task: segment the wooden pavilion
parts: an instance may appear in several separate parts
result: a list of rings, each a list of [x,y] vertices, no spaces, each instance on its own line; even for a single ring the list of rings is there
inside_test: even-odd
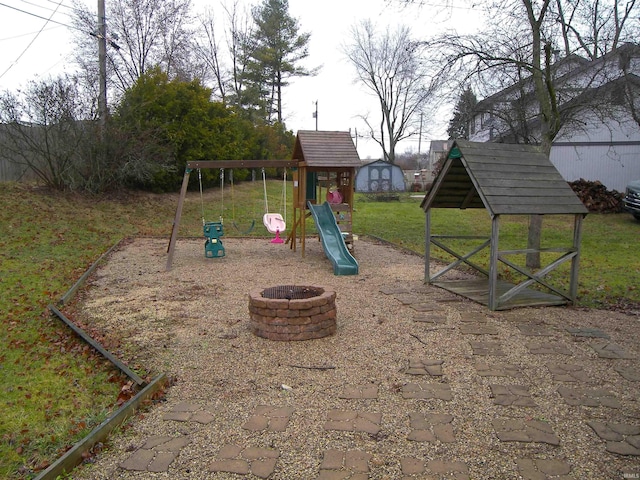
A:
[[[588,211],[548,158],[536,146],[472,142],[464,140],[456,140],[449,151],[444,165],[421,204],[426,215],[425,281],[488,306],[489,310],[503,310],[517,307],[568,304],[576,301],[582,221]],[[502,250],[499,242],[500,219],[502,215],[572,215],[574,219],[572,244],[553,248]],[[431,231],[431,211],[435,208],[485,208],[491,217],[491,238],[473,235],[434,235]],[[514,255],[525,255],[538,252],[555,254],[559,257],[534,273],[510,259]],[[457,259],[434,275],[430,274],[431,246],[439,247]],[[543,277],[565,262],[570,262],[570,276],[568,290],[552,284]],[[444,280],[443,275],[462,264],[487,277],[468,280]],[[498,279],[498,264],[504,265],[526,279],[516,285]],[[458,253],[445,243],[462,239],[482,243],[467,254]],[[490,249],[488,271],[469,259],[486,247]],[[533,285],[540,288],[528,288]]]
[[[339,227],[344,234],[344,240],[348,247],[353,249],[353,238],[352,231],[355,173],[361,162],[350,133],[346,131],[298,131],[292,157],[298,162],[293,174],[293,226],[287,239],[292,249],[296,250],[298,235],[301,239],[302,255],[304,255],[306,232],[306,220],[311,215],[308,210],[308,203],[317,204],[329,201]]]

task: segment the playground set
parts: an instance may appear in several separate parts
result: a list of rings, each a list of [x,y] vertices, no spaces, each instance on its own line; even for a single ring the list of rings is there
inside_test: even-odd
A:
[[[169,245],[166,269],[171,270],[185,198],[191,172],[197,168],[202,202],[202,189],[201,170],[205,168],[220,168],[221,189],[224,188],[224,169],[245,168],[261,168],[264,192],[264,207],[263,224],[268,231],[275,236],[271,243],[288,243],[291,249],[296,251],[299,243],[303,257],[305,253],[306,220],[312,216],[326,256],[332,262],[335,275],[358,275],[358,264],[352,254],[354,249],[352,228],[355,172],[361,163],[349,132],[301,131],[297,134],[292,160],[228,160],[187,162]],[[205,221],[203,204],[203,231],[205,239],[205,258],[223,258],[226,252],[222,240],[224,233],[224,223],[222,217],[217,221]],[[267,194],[265,168],[284,168],[282,203],[284,207],[284,215],[270,211]],[[286,231],[286,197],[287,169],[291,169],[293,184],[293,222],[285,241],[281,237]],[[256,224],[254,220],[248,231]],[[325,199],[320,205],[319,199]]]

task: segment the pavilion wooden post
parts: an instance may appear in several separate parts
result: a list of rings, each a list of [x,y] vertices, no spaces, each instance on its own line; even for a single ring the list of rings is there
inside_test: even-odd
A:
[[[498,269],[499,234],[499,215],[494,215],[492,219],[492,227],[490,247],[489,283],[488,296],[488,308],[492,311],[496,310],[497,306],[497,291]]]
[[[582,226],[584,215],[576,214],[574,220],[574,226],[573,247],[575,254],[571,261],[571,268],[569,292],[570,299],[574,305],[577,297],[578,279],[580,248],[582,231]]]
[[[431,237],[431,211],[429,208],[425,213],[425,257],[424,280],[425,283],[430,283],[430,259]]]

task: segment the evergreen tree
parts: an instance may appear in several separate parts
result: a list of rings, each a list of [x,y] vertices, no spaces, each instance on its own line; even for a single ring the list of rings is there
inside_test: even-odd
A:
[[[282,124],[282,88],[288,85],[288,79],[292,77],[313,75],[314,71],[302,67],[298,64],[308,56],[309,33],[299,33],[299,26],[298,21],[289,15],[289,9],[288,0],[263,0],[262,4],[253,9],[253,16],[256,28],[252,43],[249,47],[251,60],[248,65],[246,76],[247,91],[244,95],[245,99],[251,99],[254,107],[259,110],[265,120],[269,122],[277,121]]]
[[[476,106],[478,102],[475,95],[470,87],[466,87],[461,94],[454,109],[453,116],[450,121],[447,131],[450,139],[462,138],[463,139],[469,139],[470,133],[470,123],[474,116]]]

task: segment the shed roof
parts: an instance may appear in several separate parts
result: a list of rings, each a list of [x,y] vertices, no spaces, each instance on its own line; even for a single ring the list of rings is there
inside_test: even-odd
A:
[[[444,166],[434,181],[432,187],[423,200],[421,206],[425,211],[431,208],[486,208],[492,216],[503,214],[521,215],[540,214],[588,214],[586,208],[546,155],[537,147],[532,145],[485,143],[456,140],[450,149]]]
[[[356,168],[361,166],[361,162],[350,133],[347,131],[306,131],[298,131],[293,154],[293,158],[306,163],[310,167],[352,167]]]
[[[365,164],[361,164],[360,167],[361,169],[365,167],[375,166],[379,166],[379,165],[388,167],[393,169],[397,169],[402,171],[402,168],[398,165],[389,162],[384,160],[378,159]]]

